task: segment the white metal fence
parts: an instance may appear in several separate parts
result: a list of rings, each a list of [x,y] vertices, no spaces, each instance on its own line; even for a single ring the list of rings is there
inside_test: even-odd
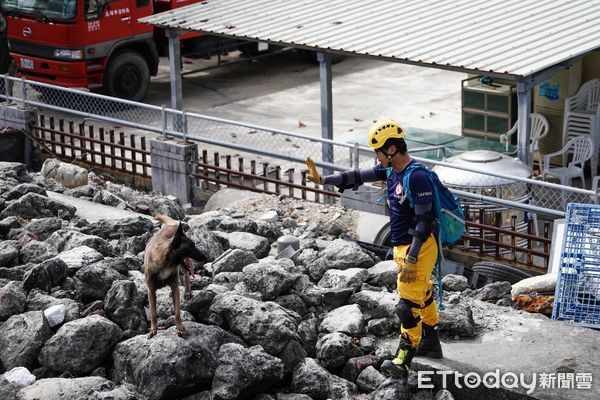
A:
[[[242,122],[223,119],[200,114],[113,98],[83,91],[65,88],[13,77],[0,75],[0,96],[24,105],[35,106],[63,117],[74,116],[90,120],[126,127],[134,132],[138,130],[151,135],[165,135],[201,142],[203,147],[212,149],[225,148],[232,149],[242,155],[249,153],[261,158],[282,160],[288,163],[287,167],[300,171],[304,165],[306,155],[312,155],[318,165],[331,171],[374,166],[373,154],[368,147],[279,130]],[[484,174],[475,169],[443,162],[415,157],[430,166],[439,165],[457,169],[457,173],[468,171],[477,173],[469,188],[454,188],[461,196],[503,204],[555,216],[563,215],[567,202],[590,203],[598,202],[598,195],[590,190],[564,186],[534,179],[517,178],[499,173]],[[503,178],[508,184],[500,186],[491,182]],[[439,148],[440,152],[447,153],[447,149]],[[420,154],[411,149],[413,156]]]

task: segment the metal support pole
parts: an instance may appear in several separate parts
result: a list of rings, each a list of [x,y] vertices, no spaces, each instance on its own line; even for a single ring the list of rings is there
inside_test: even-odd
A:
[[[320,83],[321,105],[321,122],[322,138],[333,140],[333,127],[332,104],[332,82],[331,61],[330,54],[320,52],[317,54],[320,68]],[[329,143],[322,143],[322,161],[328,163],[333,163],[334,159],[333,154],[333,146]],[[326,175],[331,174],[331,170],[326,169],[322,172]]]
[[[168,40],[169,57],[170,77],[171,101],[171,109],[182,110],[182,90],[181,67],[181,53],[179,33],[169,28],[166,32]],[[182,126],[180,116],[175,116],[173,122],[173,130],[181,132]]]
[[[518,150],[518,157],[527,166],[532,167],[532,159],[530,149],[530,140],[531,134],[530,130],[531,124],[530,120],[531,108],[531,87],[529,87],[523,82],[517,82],[518,110],[518,136],[517,140]]]

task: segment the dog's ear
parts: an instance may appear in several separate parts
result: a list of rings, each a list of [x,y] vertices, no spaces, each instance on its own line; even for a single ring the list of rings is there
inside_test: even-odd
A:
[[[178,248],[181,244],[183,240],[184,235],[182,223],[181,225],[181,221],[178,226],[177,230],[172,240],[171,247],[176,248]]]

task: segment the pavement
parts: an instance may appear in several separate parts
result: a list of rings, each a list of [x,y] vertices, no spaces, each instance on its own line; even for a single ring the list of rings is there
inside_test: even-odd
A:
[[[575,327],[563,321],[553,321],[540,314],[531,314],[485,303],[479,303],[482,307],[472,306],[475,322],[478,327],[478,334],[474,339],[443,340],[444,359],[438,360],[417,357],[413,361],[414,370],[422,371],[423,383],[426,378],[431,378],[440,386],[443,376],[436,371],[452,371],[465,375],[472,372],[482,378],[489,373],[494,373],[498,370],[500,388],[487,388],[483,384],[476,388],[468,388],[463,378],[459,378],[458,383],[463,388],[458,388],[454,382],[458,375],[447,375],[447,387],[457,399],[465,400],[528,399],[556,400],[560,399],[591,400],[600,399],[600,359],[597,354],[600,349],[600,331],[585,328]],[[584,374],[592,375],[591,389],[577,388],[577,379],[586,379]],[[511,376],[506,373],[513,373],[520,377],[523,373],[524,381],[528,386],[512,385]],[[383,342],[393,353],[397,346],[397,339],[390,339]],[[572,384],[574,388],[558,388],[568,384]],[[495,378],[490,376],[488,383],[493,384]],[[506,385],[501,384],[504,376]],[[528,395],[528,388],[534,389]],[[535,382],[535,389],[531,386]]]
[[[57,192],[47,191],[48,197],[61,202],[65,204],[73,206],[77,208],[76,214],[78,217],[86,219],[90,223],[94,223],[100,220],[112,220],[130,217],[135,217],[140,216],[146,218],[152,218],[151,216],[134,212],[129,210],[124,210],[86,200],[65,195]]]
[[[343,141],[363,138],[374,120],[382,118],[396,118],[403,126],[457,134],[461,133],[461,80],[466,78],[466,74],[367,59],[347,57],[344,61],[332,66],[333,116],[334,138]],[[183,79],[183,105],[185,109],[223,118],[227,118],[320,137],[320,90],[318,66],[295,52],[287,52],[249,63],[238,64],[186,75]],[[170,104],[170,76],[166,60],[162,59],[157,77],[153,79],[147,102],[157,105]],[[184,72],[211,65],[213,60],[197,60],[184,58]],[[233,53],[224,59],[231,62],[239,60],[237,53]]]

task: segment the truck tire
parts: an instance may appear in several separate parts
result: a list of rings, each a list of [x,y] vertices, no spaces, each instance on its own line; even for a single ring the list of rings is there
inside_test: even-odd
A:
[[[150,71],[145,59],[139,53],[129,50],[119,52],[112,57],[105,72],[104,81],[102,92],[109,96],[135,101],[140,101],[144,99],[148,91],[150,83]]]
[[[487,278],[488,278],[495,282],[500,281],[507,281],[513,284],[530,277],[533,275],[521,269],[500,263],[489,261],[482,261],[474,263],[472,270]]]

